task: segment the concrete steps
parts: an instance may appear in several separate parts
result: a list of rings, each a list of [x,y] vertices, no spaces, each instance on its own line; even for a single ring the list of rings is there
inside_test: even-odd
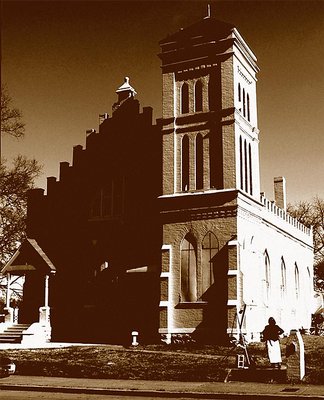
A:
[[[27,329],[30,325],[28,324],[15,324],[7,328],[2,332],[0,334],[0,343],[21,343],[22,337],[22,332]]]

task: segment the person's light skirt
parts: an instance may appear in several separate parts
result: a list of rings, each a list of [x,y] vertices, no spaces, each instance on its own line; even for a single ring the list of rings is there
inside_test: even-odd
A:
[[[274,341],[272,340],[267,340],[268,358],[269,356],[270,363],[282,363],[280,346],[279,340]]]

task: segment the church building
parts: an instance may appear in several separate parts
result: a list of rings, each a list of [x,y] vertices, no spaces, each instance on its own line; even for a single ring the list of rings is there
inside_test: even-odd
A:
[[[260,190],[259,139],[256,92],[258,68],[256,56],[234,26],[208,16],[189,27],[182,29],[160,41],[162,72],[162,117],[153,124],[151,107],[141,109],[128,77],[117,90],[117,102],[113,105],[112,116],[103,115],[98,130],[87,131],[86,147],[74,146],[72,164],[61,162],[59,179],[48,177],[46,195],[43,189],[34,189],[29,193],[27,227],[28,238],[1,272],[11,275],[25,275],[24,299],[18,317],[20,323],[45,326],[53,340],[69,340],[122,343],[130,340],[132,330],[139,331],[139,341],[171,341],[174,337],[185,335],[203,342],[221,342],[238,333],[237,314],[244,309],[244,318],[241,328],[249,340],[256,340],[271,315],[287,333],[291,329],[310,329],[313,292],[313,248],[312,231],[293,219],[286,211],[285,178],[274,177],[274,201],[268,200]],[[6,306],[10,312],[10,297]]]

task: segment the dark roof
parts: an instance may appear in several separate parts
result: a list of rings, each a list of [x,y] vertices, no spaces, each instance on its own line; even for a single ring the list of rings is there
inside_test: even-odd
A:
[[[172,42],[176,42],[185,40],[196,35],[203,36],[203,37],[217,39],[228,35],[228,34],[236,27],[232,24],[217,20],[217,19],[211,17],[209,18],[205,18],[194,24],[182,29],[175,33],[167,36],[167,37],[159,42],[162,46],[165,44]]]

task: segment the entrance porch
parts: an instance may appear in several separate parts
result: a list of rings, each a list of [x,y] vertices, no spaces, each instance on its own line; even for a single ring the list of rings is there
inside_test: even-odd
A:
[[[51,340],[51,328],[49,298],[49,290],[50,282],[56,272],[56,268],[38,244],[35,239],[26,239],[2,270],[1,274],[7,276],[5,317],[5,321],[0,324],[0,340],[2,335],[5,339],[4,332],[12,330],[18,332],[18,327],[24,327],[20,330],[21,343],[26,344],[32,344],[48,342]],[[18,277],[25,276],[23,290],[23,300],[19,310],[11,307],[12,276]]]

